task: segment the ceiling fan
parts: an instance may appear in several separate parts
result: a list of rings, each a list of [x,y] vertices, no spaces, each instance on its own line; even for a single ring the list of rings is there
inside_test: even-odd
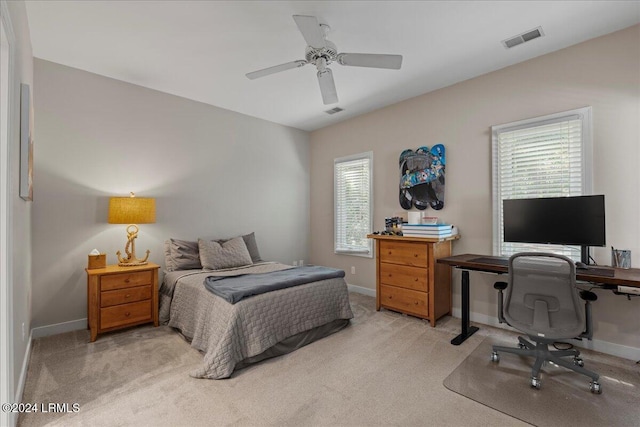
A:
[[[338,53],[335,44],[325,38],[330,28],[325,24],[320,24],[315,16],[292,15],[307,44],[304,60],[298,60],[278,65],[245,74],[251,80],[290,69],[301,67],[307,64],[316,65],[319,84],[324,104],[338,103],[338,98],[332,72],[327,66],[336,61],[339,65],[391,69],[401,69],[402,55],[350,53]]]

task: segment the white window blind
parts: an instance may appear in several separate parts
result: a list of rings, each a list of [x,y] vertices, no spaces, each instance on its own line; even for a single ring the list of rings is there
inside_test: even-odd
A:
[[[504,242],[502,204],[502,200],[509,199],[574,196],[589,194],[591,178],[591,141],[590,137],[591,111],[590,107],[539,118],[493,127],[493,174],[494,206],[494,255],[509,256],[520,251],[546,251],[566,255],[576,260],[580,258],[579,247],[555,245]]]
[[[335,231],[334,242],[335,253],[348,254],[372,257],[372,241],[365,236],[372,231],[372,152],[334,159],[334,227]]]

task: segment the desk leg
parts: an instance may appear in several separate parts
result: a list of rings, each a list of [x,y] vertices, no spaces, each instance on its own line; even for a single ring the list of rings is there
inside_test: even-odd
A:
[[[469,270],[462,270],[461,308],[462,314],[461,329],[461,333],[450,342],[454,345],[459,345],[472,335],[478,330],[478,327],[470,326],[470,308],[469,285]]]

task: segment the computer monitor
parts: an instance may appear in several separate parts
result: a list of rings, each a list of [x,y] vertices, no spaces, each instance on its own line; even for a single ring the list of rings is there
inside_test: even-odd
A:
[[[589,264],[588,246],[606,246],[605,219],[605,208],[604,195],[586,196],[516,199],[503,200],[504,241],[509,242],[578,245],[582,247],[581,260],[584,264]]]

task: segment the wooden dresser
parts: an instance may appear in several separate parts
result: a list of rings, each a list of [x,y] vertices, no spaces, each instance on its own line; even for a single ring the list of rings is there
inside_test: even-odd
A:
[[[385,308],[430,320],[432,326],[436,325],[436,320],[452,312],[451,283],[451,269],[446,266],[437,264],[436,259],[451,256],[451,242],[460,236],[441,239],[415,237],[367,235],[376,241],[376,309]]]
[[[87,269],[87,291],[88,325],[90,332],[90,342],[95,341],[98,334],[140,324],[153,322],[158,327],[158,264],[149,263],[141,266],[123,267],[112,265],[97,269]]]

